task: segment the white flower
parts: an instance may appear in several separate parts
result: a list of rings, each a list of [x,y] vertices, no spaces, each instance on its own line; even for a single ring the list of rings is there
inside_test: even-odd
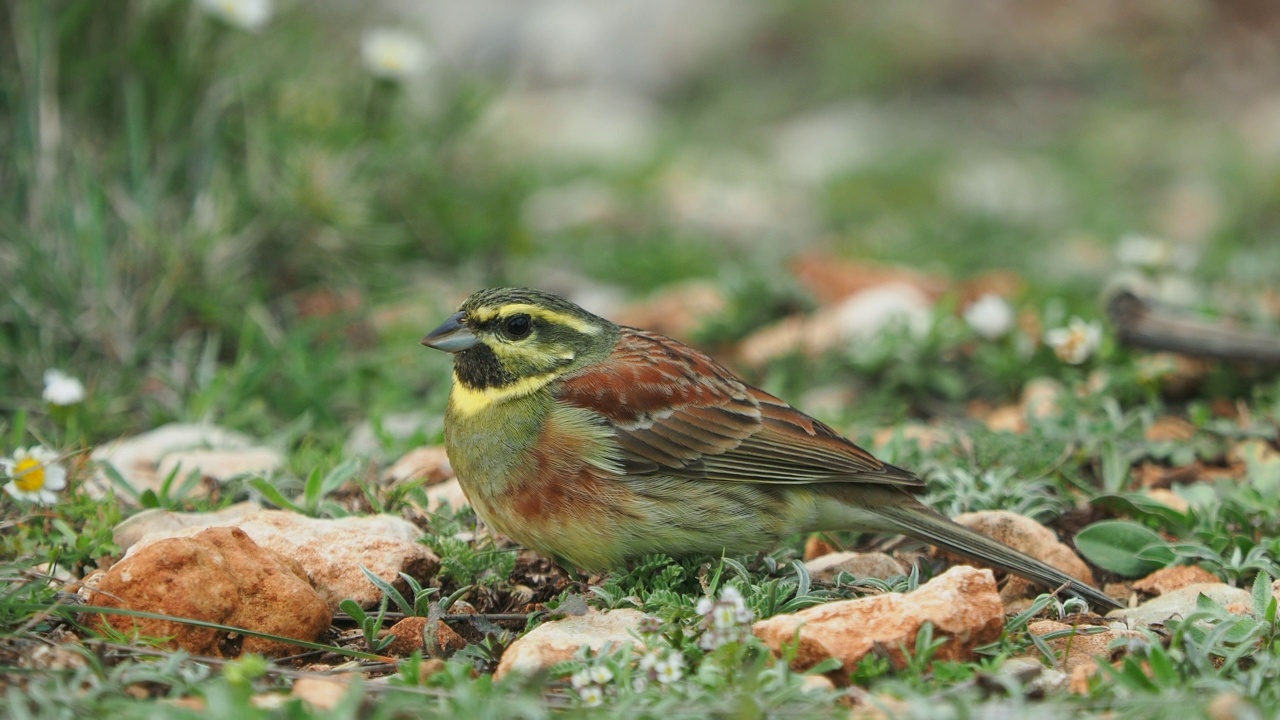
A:
[[[53,504],[58,500],[54,492],[66,488],[67,476],[66,470],[56,462],[58,455],[49,449],[37,446],[29,449],[17,449],[12,458],[0,458],[0,468],[13,479],[3,487],[7,493],[18,500],[43,504]]]
[[[50,369],[44,373],[44,384],[43,399],[50,404],[61,406],[69,406],[82,402],[85,397],[85,388],[81,381],[57,369]]]
[[[595,685],[590,685],[578,689],[579,696],[586,707],[594,707],[599,706],[603,703],[604,697],[603,689],[599,686]]]
[[[1014,311],[1008,302],[1001,296],[994,294],[985,294],[966,308],[963,315],[965,322],[980,336],[989,340],[999,339],[1010,332],[1014,324]]]
[[[209,13],[222,19],[231,24],[251,32],[256,32],[262,29],[270,19],[273,13],[273,0],[199,0],[200,5]]]
[[[678,680],[682,677],[684,661],[682,653],[678,652],[673,652],[664,659],[658,663],[655,669],[658,682],[665,684],[669,684]]]
[[[648,651],[640,659],[638,665],[639,669],[646,672],[655,668],[660,660],[660,655],[653,651]]]
[[[591,680],[600,685],[604,685],[610,682],[614,676],[612,672],[608,667],[602,665],[598,665],[590,668],[590,674]]]
[[[719,603],[710,616],[712,627],[718,629],[729,629],[733,627],[737,624],[737,614],[735,609],[732,605],[724,603]]]
[[[633,678],[632,685],[632,689],[638,693],[644,692],[648,687],[649,682],[648,678],[641,676]]]
[[[1155,269],[1162,268],[1170,264],[1173,258],[1173,254],[1168,243],[1160,239],[1136,234],[1130,234],[1121,237],[1117,242],[1116,255],[1118,261],[1122,266],[1138,268]]]
[[[754,617],[753,612],[748,608],[742,595],[737,588],[731,586],[723,589],[718,600],[704,597],[697,603],[697,610],[703,617],[702,625],[703,633],[699,643],[704,649],[712,650],[729,643],[740,641],[744,635],[744,626],[750,623]]]
[[[1089,359],[1101,343],[1102,330],[1098,321],[1087,322],[1078,317],[1072,317],[1067,327],[1051,329],[1045,333],[1045,343],[1051,347],[1060,360],[1069,364],[1078,365]]]
[[[698,615],[706,616],[711,613],[715,605],[715,601],[710,598],[711,597],[705,597],[700,598],[695,609]]]
[[[402,80],[421,71],[427,60],[427,48],[420,37],[407,31],[391,28],[373,28],[365,31],[361,41],[361,57],[368,71],[378,77],[395,80]]]
[[[575,672],[571,677],[571,683],[574,688],[579,690],[591,684],[591,674],[589,670],[585,669]]]

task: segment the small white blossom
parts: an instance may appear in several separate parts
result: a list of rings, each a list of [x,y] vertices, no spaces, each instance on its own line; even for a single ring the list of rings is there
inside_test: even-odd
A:
[[[17,500],[42,504],[54,504],[57,500],[56,492],[66,487],[67,475],[65,468],[57,462],[57,454],[51,450],[38,446],[27,449],[18,449],[11,458],[0,458],[0,469],[12,479],[4,486],[5,491]]]
[[[1102,332],[1101,326],[1097,321],[1088,322],[1078,317],[1072,317],[1067,327],[1048,330],[1045,335],[1045,343],[1051,347],[1060,360],[1069,364],[1078,365],[1088,360],[1101,344]]]
[[[711,613],[714,606],[714,601],[709,597],[705,597],[700,598],[695,609],[698,614],[704,616],[708,615]]]
[[[725,604],[718,604],[717,606],[709,616],[711,620],[712,627],[718,629],[728,629],[737,624],[736,619],[737,615],[735,609],[731,605]]]
[[[658,663],[655,669],[657,681],[663,684],[669,684],[679,680],[683,674],[684,659],[682,653],[678,652],[673,652]]]
[[[597,685],[589,685],[578,689],[578,692],[583,704],[588,707],[596,707],[602,705],[604,698],[603,689]]]
[[[638,693],[644,692],[648,688],[649,682],[648,678],[643,676],[636,676],[632,682],[632,689]]]
[[[592,684],[590,671],[585,669],[575,672],[571,677],[571,683],[574,688],[579,690]]]
[[[598,665],[590,668],[590,674],[591,680],[600,685],[608,684],[614,677],[613,672],[607,667],[602,665]]]
[[[199,0],[199,4],[209,13],[229,23],[247,31],[256,32],[262,29],[270,19],[273,13],[273,0]]]
[[[702,598],[697,605],[697,610],[703,617],[702,627],[704,631],[698,643],[705,649],[713,650],[726,644],[743,640],[746,634],[745,626],[751,622],[754,616],[751,610],[746,606],[745,599],[735,587],[726,587],[721,592],[719,599]]]
[[[655,668],[660,660],[661,659],[659,654],[653,651],[648,651],[640,659],[638,665],[639,669],[646,672]]]
[[[50,369],[44,373],[44,384],[43,399],[50,404],[60,406],[69,406],[82,402],[85,397],[85,389],[83,383],[76,378],[56,369]]]
[[[996,340],[1006,335],[1012,330],[1014,323],[1014,311],[1007,301],[1001,296],[994,294],[985,294],[966,308],[963,315],[965,322],[980,336],[989,340]]]
[[[395,80],[402,80],[418,73],[424,68],[427,60],[427,52],[426,45],[419,36],[403,30],[391,28],[373,28],[365,31],[361,41],[361,57],[368,71],[377,77]]]
[[[1156,269],[1168,266],[1174,257],[1169,245],[1166,241],[1159,239],[1137,234],[1130,234],[1122,237],[1117,241],[1116,256],[1120,265],[1133,268]]]

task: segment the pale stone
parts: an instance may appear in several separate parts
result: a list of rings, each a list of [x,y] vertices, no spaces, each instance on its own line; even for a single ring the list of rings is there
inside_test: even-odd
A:
[[[1190,615],[1196,611],[1198,598],[1202,593],[1218,604],[1232,611],[1243,608],[1243,613],[1247,613],[1251,605],[1251,594],[1246,590],[1221,583],[1197,583],[1167,592],[1134,608],[1112,610],[1106,617],[1126,620],[1137,627],[1164,623],[1173,618],[1183,618]]]
[[[892,281],[857,292],[834,305],[823,307],[810,316],[792,316],[765,327],[747,338],[738,346],[739,354],[747,364],[761,365],[779,357],[795,353],[814,357],[836,349],[868,341],[889,328],[901,325],[913,334],[920,335],[927,331],[931,318],[932,299],[913,284]]]
[[[1184,513],[1190,509],[1190,503],[1183,497],[1170,490],[1162,488],[1153,488],[1145,490],[1145,494],[1152,499],[1176,511]]]
[[[427,547],[418,542],[422,532],[411,523],[390,515],[360,516],[332,519],[311,518],[293,512],[266,510],[242,517],[226,524],[240,528],[255,542],[295,561],[304,568],[319,592],[334,610],[343,599],[353,599],[363,607],[372,607],[381,601],[381,591],[366,578],[360,567],[366,567],[377,576],[403,589],[401,571],[421,581],[431,578],[439,567],[439,560]],[[170,537],[190,537],[204,528],[197,526],[174,531],[161,531],[144,535],[130,549],[126,557],[157,541]]]
[[[979,511],[960,515],[953,519],[957,523],[989,536],[1010,547],[1041,561],[1086,584],[1094,585],[1094,578],[1090,569],[1071,548],[1060,542],[1052,530],[1030,518],[1008,511]],[[1001,597],[1008,603],[1044,592],[1045,588],[1024,578],[1014,576],[1009,578],[1001,591]]]
[[[1109,649],[1112,643],[1121,639],[1143,639],[1142,632],[1086,626],[1077,626],[1074,633],[1045,641],[1055,652],[1063,672],[1071,674],[1077,667],[1112,662],[1123,650],[1113,651]],[[1071,631],[1073,626],[1052,620],[1039,620],[1031,623],[1027,628],[1029,633],[1038,636],[1042,636],[1062,631]]]
[[[870,578],[884,579],[907,575],[907,570],[903,564],[885,553],[863,553],[846,551],[827,554],[805,562],[806,568],[814,580],[831,581],[841,572],[846,572],[859,579]]]
[[[833,678],[839,682],[866,655],[880,648],[897,669],[906,666],[905,648],[914,647],[918,632],[925,621],[932,624],[935,636],[947,639],[934,656],[935,660],[972,660],[974,648],[998,638],[1004,626],[1004,610],[991,571],[957,565],[909,594],[893,593],[819,605],[791,614],[777,616],[755,623],[752,631],[777,654],[799,640],[792,664],[796,670],[805,670],[829,658],[837,658],[842,664],[842,670]]]
[[[259,446],[247,435],[213,425],[184,423],[172,423],[132,437],[119,439],[95,448],[90,457],[97,464],[109,464],[139,493],[148,490],[159,493],[173,464],[162,466],[167,457],[176,453],[201,450],[251,451],[252,468],[279,468],[284,461],[277,451]],[[103,497],[112,492],[123,502],[131,504],[136,503],[128,493],[119,491],[100,466],[86,485],[86,489],[93,497]],[[195,459],[189,459],[183,466],[186,471],[199,470]],[[210,487],[206,482],[192,491],[198,495],[208,494]],[[206,475],[211,478],[226,478],[225,473]],[[276,462],[269,459],[273,452]]]
[[[189,537],[163,539],[135,552],[110,568],[89,594],[89,605],[123,608],[238,627],[288,638],[314,642],[330,626],[331,609],[307,580],[306,572],[292,560],[254,542],[246,533],[236,528],[211,528]],[[168,644],[196,654],[217,657],[236,657],[246,652],[278,657],[298,651],[296,645],[166,620],[102,614],[99,621],[125,633],[136,630],[146,637],[169,638]]]
[[[433,485],[425,489],[425,494],[428,502],[425,509],[429,512],[434,512],[444,507],[449,507],[454,510],[471,505],[457,477],[444,482]]]
[[[504,653],[495,674],[497,680],[511,673],[530,674],[545,670],[555,664],[573,658],[582,647],[588,647],[594,652],[600,652],[608,648],[617,649],[624,645],[640,645],[635,634],[646,615],[636,610],[621,609],[602,612],[592,610],[585,615],[568,617],[544,623],[515,641]]]
[[[291,695],[318,709],[325,710],[331,710],[335,708],[344,695],[352,689],[352,683],[348,680],[341,680],[331,677],[321,677],[307,676],[296,679],[291,690]]]
[[[173,452],[163,457],[157,467],[157,473],[160,478],[167,478],[171,473],[175,475],[174,485],[180,485],[184,479],[195,473],[202,478],[222,483],[232,478],[245,475],[269,475],[284,469],[284,455],[273,448],[255,447],[232,449],[192,449]]]
[[[1065,392],[1064,386],[1058,381],[1048,378],[1034,378],[1025,384],[1021,398],[1021,406],[1024,416],[1029,420],[1042,419],[1056,417],[1061,414],[1061,410],[1059,400]]]
[[[1174,566],[1160,569],[1133,583],[1133,589],[1138,591],[1156,595],[1162,595],[1193,584],[1218,583],[1220,579],[1208,571],[1198,566]]]
[[[262,510],[261,506],[251,501],[245,501],[217,511],[205,512],[178,512],[155,508],[144,510],[120,522],[113,530],[113,541],[125,552],[144,536],[154,533],[156,537],[175,536],[178,532],[191,527],[204,528],[219,526],[230,526],[247,516]]]
[[[403,483],[422,479],[429,485],[447,481],[455,476],[444,446],[428,446],[413,449],[405,454],[383,473],[382,479],[384,483]]]

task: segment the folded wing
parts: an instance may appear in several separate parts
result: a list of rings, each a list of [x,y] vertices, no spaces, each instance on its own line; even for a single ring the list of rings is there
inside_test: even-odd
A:
[[[613,427],[628,475],[662,474],[719,481],[762,483],[835,483],[856,482],[896,485],[912,491],[923,488],[922,480],[910,472],[881,462],[831,429],[768,393],[740,382],[730,371],[706,355],[664,336],[624,327],[622,337],[609,358],[563,380],[556,389],[559,401],[598,412]]]

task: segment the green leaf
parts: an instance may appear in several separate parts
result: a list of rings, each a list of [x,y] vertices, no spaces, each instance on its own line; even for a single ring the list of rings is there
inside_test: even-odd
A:
[[[267,501],[278,507],[296,512],[305,514],[302,508],[286,498],[276,487],[264,479],[260,478],[253,478],[248,482],[251,486],[260,492]]]
[[[1199,611],[1206,611],[1222,615],[1226,615],[1227,611],[1218,603],[1204,593],[1199,593],[1196,599],[1196,609]]]
[[[144,490],[139,497],[139,504],[144,508],[150,509],[159,508],[161,505],[159,498],[153,489],[147,488],[149,489]]]
[[[309,474],[305,482],[303,496],[304,505],[308,511],[314,512],[322,496],[322,476],[318,468],[313,468]]]
[[[1125,577],[1141,577],[1174,562],[1176,557],[1165,540],[1152,530],[1133,522],[1112,520],[1095,523],[1081,530],[1075,537],[1076,548],[1086,559],[1100,567]]]
[[[363,565],[359,565],[360,569],[369,581],[373,584],[382,592],[384,599],[388,598],[396,604],[396,605],[405,616],[412,616],[415,614],[413,604],[409,602],[407,598],[389,583]]]
[[[1159,646],[1151,649],[1147,656],[1147,660],[1152,672],[1152,677],[1165,687],[1175,687],[1180,679],[1179,675],[1173,663],[1166,650]]]
[[[1153,521],[1163,528],[1175,531],[1189,528],[1192,523],[1187,513],[1180,512],[1146,495],[1138,493],[1115,495],[1102,495],[1095,498],[1089,503],[1095,507],[1103,508],[1141,520]]]
[[[360,605],[353,600],[349,599],[345,599],[341,601],[339,606],[342,611],[346,613],[358,624],[363,625],[368,616]]]
[[[358,458],[348,458],[336,466],[324,477],[321,487],[321,496],[327,495],[337,490],[357,473],[362,465],[362,459]]]
[[[1272,580],[1266,572],[1259,572],[1255,577],[1251,592],[1254,617],[1259,620],[1266,620],[1269,606],[1274,600],[1271,588]]]
[[[140,493],[110,462],[102,461],[97,465],[106,475],[111,484],[125,492],[130,497],[136,500],[140,500]]]

